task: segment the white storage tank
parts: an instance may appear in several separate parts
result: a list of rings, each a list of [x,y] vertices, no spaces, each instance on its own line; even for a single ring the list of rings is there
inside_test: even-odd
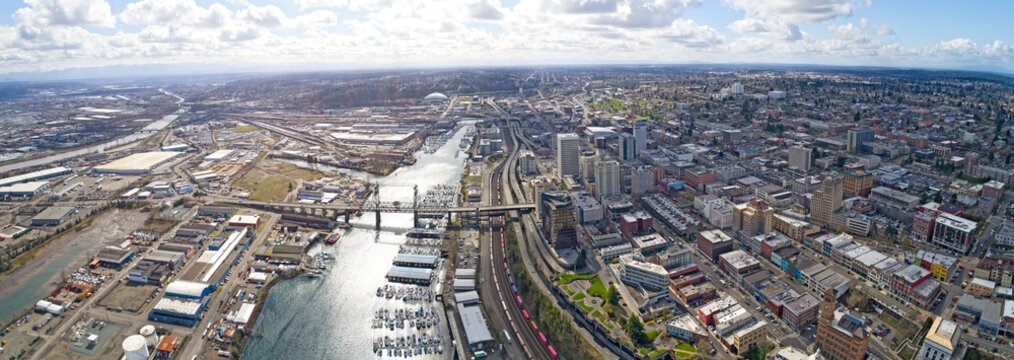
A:
[[[145,325],[140,330],[140,335],[144,337],[147,347],[153,348],[157,345],[158,341],[158,337],[156,334],[155,327],[152,325]]]
[[[126,360],[148,360],[149,352],[144,337],[140,335],[132,335],[123,340],[122,346]]]

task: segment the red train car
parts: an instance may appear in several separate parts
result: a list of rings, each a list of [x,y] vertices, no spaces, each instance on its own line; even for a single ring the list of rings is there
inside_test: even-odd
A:
[[[541,343],[545,346],[549,345],[548,344],[548,341],[544,334],[541,332],[539,332],[539,339]]]
[[[549,354],[553,360],[558,360],[558,355],[556,351],[552,346],[548,346],[547,349],[547,350]]]
[[[523,302],[520,296],[516,296],[517,302],[519,306],[523,306]]]
[[[526,310],[522,310],[523,317],[524,317],[526,321],[529,321],[530,319],[529,315]]]

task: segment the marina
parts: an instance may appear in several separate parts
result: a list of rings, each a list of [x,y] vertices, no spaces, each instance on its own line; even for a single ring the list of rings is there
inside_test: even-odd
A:
[[[265,336],[250,339],[242,359],[262,360],[282,358],[365,359],[383,357],[410,357],[428,359],[448,359],[452,356],[450,331],[437,288],[443,288],[446,260],[439,258],[441,238],[411,238],[407,236],[408,229],[418,226],[410,213],[382,214],[385,230],[373,230],[373,216],[353,218],[348,227],[332,233],[343,233],[334,245],[327,245],[330,235],[309,249],[311,256],[327,251],[335,258],[318,262],[326,267],[307,272],[306,281],[282,281],[271,289],[262,311],[254,325],[256,332]],[[473,128],[465,124],[437,150],[431,153],[418,152],[416,165],[400,168],[386,177],[356,173],[367,181],[381,184],[417,184],[426,202],[454,204],[458,187],[449,184],[457,184],[464,169],[464,158],[459,158],[458,142]],[[394,259],[401,254],[433,256],[438,259],[433,268],[403,267],[394,266]],[[411,203],[414,189],[393,187],[380,194],[381,201]],[[392,269],[415,276],[410,279],[422,284],[395,285],[388,276]],[[396,321],[393,330],[387,322],[384,327],[375,327],[379,310],[396,320],[399,310],[403,320],[401,329]],[[444,221],[428,223],[430,227],[439,227]],[[314,168],[330,170],[317,163]]]

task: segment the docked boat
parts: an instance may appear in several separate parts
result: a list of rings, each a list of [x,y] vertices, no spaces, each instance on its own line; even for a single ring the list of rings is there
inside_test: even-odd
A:
[[[349,229],[352,227],[351,224],[347,223],[342,223],[336,226],[340,229]]]
[[[329,245],[333,245],[334,244],[339,240],[340,240],[341,234],[336,232],[334,233],[333,233],[328,237],[326,241]]]

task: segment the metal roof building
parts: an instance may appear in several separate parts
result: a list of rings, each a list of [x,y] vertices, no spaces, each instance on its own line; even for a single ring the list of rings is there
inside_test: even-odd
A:
[[[439,260],[438,256],[434,255],[408,254],[397,254],[393,260],[394,265],[409,267],[422,267],[435,268]]]
[[[432,271],[431,269],[396,266],[392,266],[387,275],[387,278],[391,281],[418,284],[430,284],[432,277]]]
[[[492,336],[488,328],[484,317],[479,306],[466,306],[462,304],[457,304],[458,312],[461,319],[462,326],[465,332],[465,336],[470,349],[480,348],[493,340]]]
[[[168,284],[165,289],[166,295],[179,297],[183,298],[198,299],[202,298],[210,293],[210,288],[207,283],[187,281],[183,280],[177,280]]]
[[[42,170],[24,174],[9,177],[0,179],[0,186],[5,186],[17,183],[39,180],[71,173],[71,169],[64,167],[56,167],[48,169]]]
[[[51,226],[58,225],[64,218],[68,216],[74,211],[74,207],[62,206],[54,206],[46,209],[31,219],[32,225],[35,226]]]

